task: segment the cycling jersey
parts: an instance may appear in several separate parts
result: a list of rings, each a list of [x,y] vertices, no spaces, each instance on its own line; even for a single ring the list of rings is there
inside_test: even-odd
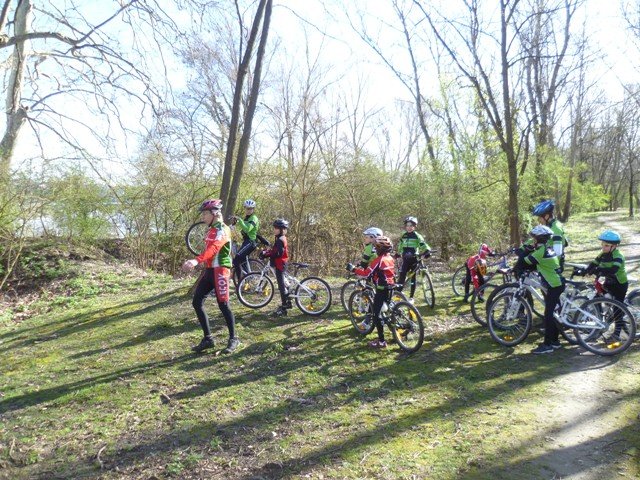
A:
[[[558,256],[563,256],[565,252],[564,253],[564,249],[568,246],[568,241],[565,234],[562,224],[554,217],[547,226],[553,231],[553,234],[547,243],[547,247],[553,248]],[[524,245],[533,245],[533,240],[531,238],[524,242]]]
[[[617,248],[612,251],[607,253],[602,253],[597,256],[591,264],[598,267],[599,271],[605,276],[616,280],[620,284],[624,284],[628,282],[628,279],[626,274],[625,259],[624,255]]]
[[[250,215],[246,215],[244,219],[237,218],[236,224],[240,227],[242,236],[244,240],[248,239],[255,243],[257,234],[259,227],[259,221],[255,213]]]
[[[230,248],[231,232],[228,226],[221,222],[217,222],[212,224],[205,239],[205,248],[203,252],[195,258],[198,263],[205,263],[206,268],[219,267],[224,267],[231,268],[232,264]]]
[[[431,248],[426,242],[423,236],[418,233],[414,231],[410,233],[406,231],[401,237],[398,246],[397,252],[399,255],[408,254],[417,255],[425,252],[431,250]]]
[[[378,290],[383,290],[392,286],[395,284],[394,277],[394,261],[390,254],[386,253],[373,260],[369,266],[365,268],[357,268],[353,271],[357,275],[367,277],[371,275],[372,279]]]
[[[479,253],[468,258],[466,265],[470,275],[473,284],[475,289],[478,290],[480,286],[484,283],[484,274],[480,270],[482,264],[484,263],[484,269],[486,274],[486,262]]]
[[[284,270],[288,261],[288,244],[285,235],[282,234],[275,237],[275,241],[273,247],[264,251],[263,256],[270,258],[270,265],[280,271]]]
[[[373,260],[377,258],[377,254],[375,251],[373,243],[368,243],[365,247],[362,254],[362,259],[360,263],[361,268],[366,268]]]
[[[535,248],[536,249],[524,258],[524,262],[529,265],[535,266],[537,271],[539,272],[544,282],[551,287],[558,287],[563,285],[563,280],[560,274],[561,270],[559,257],[554,250],[546,245],[540,245]]]

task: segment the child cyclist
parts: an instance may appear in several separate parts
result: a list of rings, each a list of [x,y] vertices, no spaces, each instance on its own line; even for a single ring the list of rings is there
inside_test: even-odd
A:
[[[486,260],[487,256],[494,256],[495,252],[484,243],[479,248],[478,253],[469,257],[465,265],[466,270],[464,302],[468,302],[470,295],[469,291],[472,284],[475,292],[476,291],[485,283],[484,277],[486,274],[487,268],[487,264]],[[483,301],[480,297],[479,301]]]
[[[610,230],[605,230],[600,234],[598,238],[601,242],[602,251],[587,267],[584,271],[579,273],[593,274],[605,277],[605,285],[606,291],[612,295],[617,301],[624,302],[629,285],[626,273],[625,258],[618,247],[621,241],[621,237],[617,232]]]
[[[548,227],[552,230],[553,234],[550,239],[549,246],[553,248],[560,261],[561,269],[564,269],[565,249],[568,245],[568,242],[562,225],[554,216],[555,201],[548,199],[550,200],[543,200],[535,206],[532,212],[533,215],[538,217],[539,224]]]
[[[380,315],[381,310],[384,303],[390,301],[392,290],[394,286],[394,261],[390,253],[392,246],[391,240],[384,236],[376,237],[375,243],[375,247],[377,258],[370,263],[366,268],[357,268],[349,262],[346,266],[347,270],[360,276],[371,277],[375,285],[375,292],[373,306],[373,314],[378,336],[378,339],[368,343],[373,348],[386,348],[387,345],[384,336],[383,324]]]
[[[361,268],[366,268],[371,262],[377,258],[377,254],[374,247],[375,243],[375,240],[383,235],[383,233],[381,229],[374,227],[370,227],[363,231],[363,235],[365,247],[362,254],[361,260],[359,264]]]
[[[560,259],[555,250],[548,244],[554,234],[552,229],[543,225],[538,225],[531,230],[529,234],[532,239],[532,243],[523,245],[519,251],[520,258],[518,263],[517,272],[523,269],[536,270],[539,274],[543,285],[546,289],[544,316],[544,326],[545,330],[543,343],[530,352],[536,354],[552,353],[561,346],[559,342],[559,331],[553,315],[554,311],[560,300],[561,295],[565,288],[565,280],[561,274]]]
[[[271,267],[275,270],[276,279],[281,299],[281,306],[271,315],[276,317],[283,316],[287,316],[287,310],[292,308],[292,305],[284,279],[284,275],[288,260],[288,247],[286,235],[289,224],[285,219],[276,219],[272,224],[275,237],[274,245],[270,248],[261,252],[259,256],[269,258]]]
[[[241,232],[243,242],[240,248],[237,252],[233,260],[234,274],[237,284],[247,272],[243,270],[246,258],[254,251],[257,245],[257,235],[259,227],[259,221],[254,212],[256,207],[256,202],[251,199],[247,199],[244,203],[245,215],[244,219],[237,216],[231,217],[234,224],[238,226]]]
[[[218,199],[204,201],[200,208],[201,218],[210,228],[205,239],[205,247],[203,252],[194,259],[188,260],[183,264],[183,270],[191,271],[199,263],[205,263],[205,269],[195,290],[192,304],[204,333],[204,337],[200,343],[191,349],[197,353],[214,346],[208,318],[203,308],[204,302],[208,295],[215,290],[218,306],[226,322],[229,333],[228,344],[222,353],[230,353],[237,349],[240,343],[235,334],[235,321],[234,316],[229,307],[229,281],[231,264],[230,247],[230,228],[222,222],[222,201]]]
[[[419,255],[430,256],[431,252],[431,248],[425,241],[424,237],[415,231],[418,224],[417,218],[413,216],[407,216],[404,220],[405,233],[401,237],[398,246],[396,257],[402,257],[402,264],[398,282],[400,291],[403,287],[408,273],[414,271],[417,267]],[[411,280],[410,296],[409,300],[413,303],[413,299],[416,287],[416,279],[414,274]]]

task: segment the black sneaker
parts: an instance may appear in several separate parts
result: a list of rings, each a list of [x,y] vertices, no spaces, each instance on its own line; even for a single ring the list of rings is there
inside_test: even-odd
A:
[[[556,342],[551,342],[550,345],[554,350],[560,349],[562,346],[560,342],[558,341],[554,341]]]
[[[280,305],[271,315],[272,317],[276,317],[287,316],[287,311],[285,307],[281,306]]]
[[[234,338],[229,338],[229,340],[226,348],[222,350],[222,353],[227,354],[231,353],[237,349],[240,344],[240,340],[236,337],[232,337]]]
[[[214,346],[214,342],[212,338],[206,338],[206,337],[202,339],[202,341],[197,345],[192,347],[192,351],[199,353],[205,350],[206,349],[213,348]]]
[[[542,344],[541,343],[538,347],[531,351],[532,354],[544,354],[553,353],[555,349],[550,345]]]

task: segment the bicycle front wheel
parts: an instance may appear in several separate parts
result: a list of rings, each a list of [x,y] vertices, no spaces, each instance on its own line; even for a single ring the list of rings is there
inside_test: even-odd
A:
[[[527,301],[523,298],[513,293],[506,292],[495,297],[489,307],[487,319],[490,335],[496,342],[504,346],[511,347],[517,345],[525,340],[530,332],[532,324],[532,311]]]
[[[256,309],[267,305],[272,299],[274,295],[274,285],[272,280],[267,276],[260,273],[249,273],[243,277],[237,287],[236,292],[241,303],[247,307]]]
[[[321,278],[315,277],[307,277],[300,282],[295,292],[295,301],[297,306],[303,313],[314,316],[321,315],[330,308],[332,299],[331,290],[329,284]]]
[[[350,280],[342,285],[340,295],[341,303],[345,311],[349,313],[349,307],[348,303],[351,295],[355,289],[357,284],[355,280]]]
[[[190,226],[185,235],[185,242],[188,249],[193,255],[200,255],[203,251],[205,247],[205,239],[209,228],[204,221],[199,221]]]
[[[478,288],[480,289],[474,291],[470,301],[470,308],[472,316],[477,323],[484,327],[487,327],[486,314],[487,306],[489,305],[488,298],[493,298],[492,294],[498,286],[491,283],[485,283]]]
[[[636,334],[636,327],[634,319],[628,308],[622,303],[616,300],[602,297],[598,297],[587,301],[578,308],[575,322],[576,326],[574,330],[577,339],[582,347],[595,354],[605,356],[612,356],[623,352],[631,346]]]
[[[435,294],[432,280],[428,270],[424,269],[420,269],[416,274],[417,276],[417,280],[422,291],[426,303],[430,308],[434,308],[435,304]]]
[[[422,346],[424,339],[424,325],[422,317],[416,307],[410,303],[402,301],[394,305],[390,313],[388,325],[397,344],[404,352],[411,353],[416,352]]]
[[[638,323],[640,320],[640,289],[635,289],[627,295],[626,303],[630,312],[633,315],[636,327],[636,339],[640,337],[640,331],[638,327]]]
[[[455,296],[463,296],[465,292],[466,276],[466,269],[465,264],[456,270],[452,277],[451,284],[453,292]]]
[[[367,335],[372,332],[374,328],[373,315],[373,292],[367,288],[363,290],[355,290],[351,295],[348,301],[350,320],[357,333],[363,335]]]

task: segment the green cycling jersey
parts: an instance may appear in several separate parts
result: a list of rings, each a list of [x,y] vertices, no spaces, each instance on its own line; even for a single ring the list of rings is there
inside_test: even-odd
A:
[[[625,257],[617,248],[610,253],[602,253],[597,256],[592,263],[597,266],[602,274],[606,276],[614,276],[618,283],[623,284],[627,283],[628,281],[625,264]]]
[[[237,224],[241,230],[243,238],[247,238],[250,240],[255,242],[259,227],[259,220],[255,214],[251,214],[243,219],[237,218]]]
[[[561,269],[560,264],[560,260],[553,248],[551,248],[547,245],[539,245],[528,255],[524,258],[524,262],[529,265],[533,265],[542,277],[545,283],[552,287],[557,287],[562,285]]]
[[[401,237],[398,246],[397,252],[400,256],[406,253],[411,253],[417,256],[418,255],[427,251],[431,251],[431,248],[426,242],[422,235],[414,231],[410,233],[406,231]]]
[[[368,243],[365,247],[362,254],[360,265],[362,268],[366,268],[373,260],[377,258],[378,255],[375,251],[373,243]]]

